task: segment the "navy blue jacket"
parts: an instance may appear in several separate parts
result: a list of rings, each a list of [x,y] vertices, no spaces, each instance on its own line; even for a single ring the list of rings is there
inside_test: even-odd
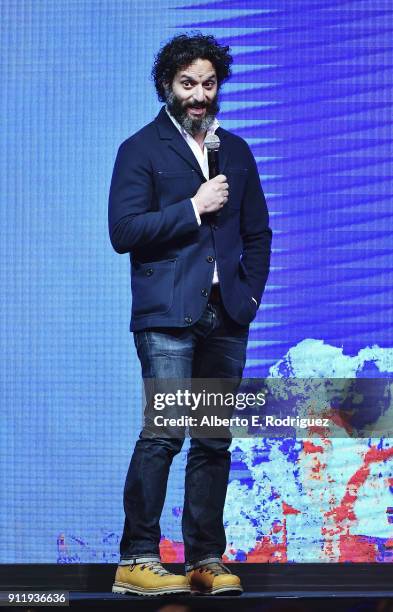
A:
[[[268,213],[255,160],[246,142],[241,138],[221,128],[215,130],[221,141],[219,156],[221,173],[226,175],[229,183],[229,199],[218,216],[211,214],[201,216],[202,224],[198,225],[191,200],[205,179],[196,158],[184,138],[168,116],[163,106],[156,119],[121,144],[118,151],[112,178],[109,201],[109,230],[111,243],[117,253],[130,253],[131,271],[132,308],[130,332],[151,327],[186,327],[198,321],[205,309],[212,282],[215,260],[217,265],[223,303],[230,317],[244,326],[255,318],[269,272],[271,239],[272,233],[268,225]]]

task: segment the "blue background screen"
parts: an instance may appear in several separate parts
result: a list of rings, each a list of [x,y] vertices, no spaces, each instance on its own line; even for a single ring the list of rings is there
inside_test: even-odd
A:
[[[257,161],[274,231],[272,267],[263,302],[251,329],[246,376],[354,377],[391,375],[393,371],[392,114],[392,9],[390,0],[265,0],[226,0],[204,3],[146,0],[2,0],[1,5],[1,171],[0,314],[1,369],[0,486],[3,498],[0,511],[1,542],[0,563],[116,562],[123,521],[122,490],[129,459],[141,425],[140,368],[128,329],[131,303],[128,256],[113,252],[107,229],[107,196],[118,144],[155,117],[160,107],[149,75],[156,51],[175,33],[199,29],[230,45],[234,58],[233,78],[222,88],[220,124],[248,140]],[[227,560],[286,562],[390,561],[393,516],[391,440],[342,438],[332,440],[233,440],[232,468],[226,508]],[[182,561],[181,520],[186,445],[173,463],[162,524],[164,561]]]

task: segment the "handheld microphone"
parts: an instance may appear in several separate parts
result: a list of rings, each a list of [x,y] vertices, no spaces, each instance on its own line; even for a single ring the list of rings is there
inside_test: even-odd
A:
[[[220,174],[219,169],[219,157],[218,153],[220,145],[220,140],[218,136],[214,134],[207,134],[204,144],[205,144],[207,151],[208,161],[209,175],[209,179],[213,178]],[[221,211],[217,211],[212,218],[213,219],[218,220]]]
[[[209,175],[209,179],[216,177],[219,173],[219,157],[218,153],[220,145],[220,140],[218,136],[214,134],[207,134],[204,144],[205,144],[207,151],[208,159]]]

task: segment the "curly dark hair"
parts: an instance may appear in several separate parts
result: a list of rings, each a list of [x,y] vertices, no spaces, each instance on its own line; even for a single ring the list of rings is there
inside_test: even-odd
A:
[[[210,61],[214,67],[217,75],[217,83],[219,88],[223,82],[229,78],[231,74],[230,67],[233,61],[232,57],[229,53],[229,46],[224,46],[219,44],[213,35],[206,35],[199,32],[191,35],[187,34],[181,34],[174,37],[160,49],[155,58],[151,74],[155,85],[159,100],[163,102],[166,100],[164,82],[172,83],[177,71],[188,66],[198,59],[205,59]]]

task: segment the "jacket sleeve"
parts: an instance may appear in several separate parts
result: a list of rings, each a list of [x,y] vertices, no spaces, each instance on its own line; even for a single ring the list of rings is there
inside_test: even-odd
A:
[[[243,251],[242,262],[247,272],[247,281],[259,306],[269,273],[271,251],[272,231],[269,226],[269,216],[265,198],[261,185],[257,165],[248,144],[244,143],[246,147],[248,173],[246,189],[241,208],[241,231],[243,243]]]
[[[177,202],[158,211],[152,211],[154,199],[153,174],[150,161],[141,144],[130,138],[119,147],[113,171],[109,197],[108,219],[110,240],[115,251],[122,254],[133,250],[134,248],[158,244],[182,236],[199,228],[191,199],[187,199]]]

